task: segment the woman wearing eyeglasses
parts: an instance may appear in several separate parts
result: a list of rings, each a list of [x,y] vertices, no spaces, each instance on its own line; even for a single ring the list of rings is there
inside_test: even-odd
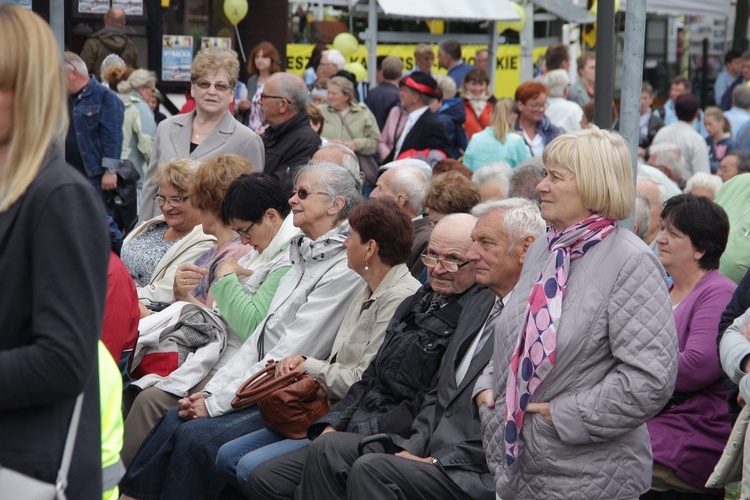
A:
[[[264,367],[269,359],[277,360],[295,354],[324,360],[329,355],[337,332],[351,303],[364,284],[359,275],[347,267],[345,240],[349,235],[348,216],[361,199],[355,178],[345,168],[329,163],[316,163],[301,168],[295,178],[294,194],[290,200],[293,222],[304,234],[293,237],[288,247],[292,268],[281,280],[265,317],[235,355],[219,368],[206,385],[204,390],[179,400],[178,406],[169,410],[159,422],[135,455],[121,484],[123,493],[131,498],[194,498],[209,499],[218,495],[222,481],[212,470],[219,446],[257,428],[261,416],[255,404],[236,411],[231,406],[236,390],[252,375]],[[250,234],[263,227],[257,224],[247,228],[234,227]],[[231,278],[224,277],[216,286]]]
[[[204,230],[216,232],[218,244],[205,253],[193,264],[184,264],[176,274],[175,289],[186,286],[188,297],[195,288],[194,284],[186,285],[181,283],[185,276],[190,276],[189,281],[197,283],[203,281],[210,285],[210,293],[214,300],[213,310],[221,316],[228,326],[226,338],[227,343],[216,366],[210,366],[209,357],[195,356],[181,365],[178,376],[169,376],[158,379],[150,375],[133,381],[132,386],[140,388],[140,392],[127,391],[125,401],[125,438],[121,455],[125,464],[129,465],[138,448],[163,413],[175,406],[182,395],[194,392],[200,388],[210,370],[215,371],[222,359],[229,359],[250,336],[261,321],[265,318],[280,281],[291,268],[288,246],[291,239],[300,234],[293,224],[286,195],[281,185],[275,178],[257,172],[226,176],[236,178],[218,198],[221,212],[215,214],[217,221],[204,221]],[[248,165],[246,161],[234,155],[227,155],[202,163],[203,177],[209,183],[213,171],[228,163]],[[232,258],[227,247],[235,247],[238,241],[241,247],[252,250],[237,260]],[[197,264],[203,259],[212,260],[206,267]],[[220,222],[223,228],[213,231],[211,226]],[[200,170],[194,185],[202,183]],[[228,245],[220,247],[221,239],[228,239]],[[173,315],[169,309],[156,315]],[[242,173],[231,167],[222,170]],[[199,272],[202,266],[208,271],[204,274]],[[195,203],[196,195],[191,193],[191,199]],[[231,234],[223,234],[226,228]]]
[[[141,223],[159,215],[158,207],[154,200],[160,181],[155,175],[158,165],[177,157],[200,161],[221,154],[236,154],[245,158],[257,169],[262,170],[265,160],[265,151],[261,138],[248,128],[241,125],[233,116],[229,109],[239,75],[239,62],[235,53],[226,49],[213,48],[201,50],[194,58],[191,69],[191,92],[197,106],[190,113],[174,116],[163,121],[158,127],[149,166],[143,186],[139,217]]]
[[[548,90],[544,84],[533,81],[523,83],[516,88],[515,98],[518,109],[518,117],[513,128],[522,135],[529,147],[533,156],[541,156],[545,146],[561,133],[559,129],[551,123],[546,116]]]
[[[190,201],[189,192],[198,164],[190,159],[175,158],[157,169],[158,189],[153,201],[160,209],[163,215],[153,218],[137,227],[125,238],[121,252],[121,259],[135,281],[139,298],[143,302],[142,315],[147,315],[148,311],[145,307],[151,302],[159,302],[170,303],[174,301],[173,284],[177,269],[181,264],[193,262],[215,244],[216,238],[205,233],[200,223],[200,212]]]

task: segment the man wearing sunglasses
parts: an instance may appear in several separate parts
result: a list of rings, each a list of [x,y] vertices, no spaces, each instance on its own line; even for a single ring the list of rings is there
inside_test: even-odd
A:
[[[278,178],[288,195],[291,196],[293,177],[298,167],[307,163],[321,144],[320,136],[310,127],[310,117],[306,111],[307,97],[307,88],[302,77],[289,73],[275,73],[267,80],[260,98],[260,104],[264,120],[269,124],[262,137],[265,148],[265,159],[264,172]]]

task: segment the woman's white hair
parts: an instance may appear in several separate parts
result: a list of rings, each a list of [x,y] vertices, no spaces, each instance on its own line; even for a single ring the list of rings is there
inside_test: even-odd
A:
[[[694,188],[701,188],[711,190],[715,197],[723,183],[722,179],[717,175],[710,174],[702,172],[698,172],[689,178],[686,184],[684,192],[690,194]]]
[[[142,87],[148,85],[154,85],[156,82],[156,77],[153,72],[143,69],[137,69],[132,72],[126,81],[123,81],[118,84],[117,90],[121,93],[128,93],[133,90],[138,90]]]
[[[495,211],[500,211],[504,213],[503,226],[510,242],[508,254],[512,254],[514,246],[527,236],[540,237],[546,231],[546,223],[542,217],[538,205],[532,201],[524,198],[509,198],[511,199],[490,201],[479,204],[472,210],[472,214],[479,219]]]

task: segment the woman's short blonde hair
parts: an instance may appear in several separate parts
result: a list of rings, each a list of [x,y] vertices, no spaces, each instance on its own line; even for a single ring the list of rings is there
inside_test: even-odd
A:
[[[334,76],[328,80],[328,86],[336,86],[340,88],[342,93],[346,96],[349,104],[353,104],[357,102],[354,92],[354,86],[351,81],[346,78],[342,76]]]
[[[186,158],[174,158],[158,166],[157,177],[161,182],[163,180],[169,182],[180,194],[188,194],[192,183],[199,165],[196,161]]]
[[[61,51],[49,26],[40,16],[17,5],[0,3],[0,90],[13,92],[13,119],[12,130],[4,165],[0,170],[0,212],[5,211],[24,194],[37,175],[50,145],[58,134],[64,134],[68,126],[66,89]]]
[[[200,210],[210,212],[219,215],[221,210],[221,205],[230,184],[241,175],[251,173],[256,170],[248,160],[238,155],[230,154],[225,154],[203,161],[195,173],[189,191],[190,200],[194,207]]]
[[[607,218],[623,219],[629,216],[633,209],[634,193],[631,158],[628,147],[623,138],[614,133],[593,126],[588,128],[560,135],[547,145],[542,156],[545,165],[553,164],[568,170],[574,175],[581,198],[590,210]]]
[[[224,70],[227,74],[229,80],[227,83],[234,89],[239,78],[239,61],[236,52],[229,49],[219,48],[203,48],[195,57],[191,66],[191,81],[195,82],[213,71]]]

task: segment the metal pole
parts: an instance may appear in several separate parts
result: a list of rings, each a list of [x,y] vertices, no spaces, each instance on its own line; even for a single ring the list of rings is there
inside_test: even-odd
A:
[[[377,0],[369,0],[368,5],[368,31],[370,35],[366,43],[368,44],[368,78],[371,90],[376,86],[376,67],[377,55],[378,11]]]
[[[639,135],[640,99],[642,82],[645,36],[646,14],[646,0],[628,0],[626,8],[625,38],[624,42],[620,124],[619,132],[628,143],[631,156],[633,173],[633,180],[634,186],[636,181]],[[621,223],[629,229],[633,229],[633,213]],[[597,73],[599,69],[599,58],[597,53]]]
[[[534,5],[530,2],[525,2],[522,5],[526,13],[526,21],[524,26],[520,33],[520,84],[534,78],[534,63],[533,59],[534,37]]]
[[[499,36],[497,28],[497,21],[489,21],[489,38],[487,60],[487,69],[490,82],[489,88],[492,90],[493,96],[495,94],[497,59],[497,50],[499,43]]]
[[[612,124],[613,84],[615,71],[614,64],[614,41],[615,37],[614,24],[614,0],[598,0],[597,20],[596,63],[595,90],[595,111],[594,115],[595,123],[600,129],[609,129]]]

